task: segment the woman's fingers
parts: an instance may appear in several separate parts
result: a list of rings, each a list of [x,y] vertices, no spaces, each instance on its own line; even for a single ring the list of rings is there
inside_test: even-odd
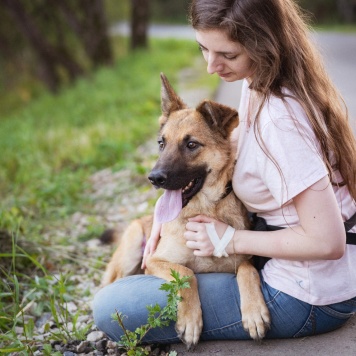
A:
[[[190,232],[194,233],[203,231],[205,229],[205,225],[201,223],[197,222],[188,222],[186,225],[186,232]],[[189,236],[191,236],[190,234]]]
[[[204,223],[194,222],[188,222],[186,226],[186,230],[184,236],[186,240],[186,246],[189,248],[194,250],[194,255],[199,256],[211,256],[214,250],[214,247],[207,234],[206,227]]]
[[[187,240],[186,245],[189,248],[195,250],[199,248],[198,243],[196,241],[192,240]]]
[[[155,250],[155,246],[151,246],[153,245],[148,242],[150,241],[149,239],[146,245],[144,250],[142,263],[141,265],[141,269],[145,269],[146,267],[146,262],[148,257],[153,254]]]

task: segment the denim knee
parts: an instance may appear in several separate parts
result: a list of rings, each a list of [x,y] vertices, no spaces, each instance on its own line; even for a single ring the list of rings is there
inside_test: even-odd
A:
[[[111,339],[117,342],[123,334],[123,331],[117,322],[113,319],[112,314],[115,313],[115,308],[112,307],[112,300],[114,297],[111,292],[109,286],[100,290],[95,294],[93,302],[93,310],[94,322],[98,329],[102,331]]]

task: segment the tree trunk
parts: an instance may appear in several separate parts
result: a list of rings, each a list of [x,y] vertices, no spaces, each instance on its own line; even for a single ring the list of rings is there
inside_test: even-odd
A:
[[[148,28],[150,9],[150,0],[131,0],[131,49],[133,50],[139,48],[148,48]]]
[[[38,56],[41,66],[43,77],[42,79],[50,90],[55,93],[58,89],[60,84],[60,77],[58,73],[58,66],[62,66],[68,74],[70,80],[73,81],[79,76],[83,74],[83,70],[80,66],[69,53],[70,53],[65,47],[61,46],[55,47],[48,42],[32,19],[30,15],[27,14],[23,5],[19,0],[4,0],[4,3],[10,11],[20,30],[23,35],[28,41],[30,45]]]
[[[104,65],[108,65],[112,64],[113,60],[113,56],[110,42],[107,31],[107,23],[103,1],[101,0],[93,0],[93,4],[88,10],[89,18],[91,18],[91,26],[86,27],[91,29],[91,40],[87,40],[87,48],[88,54],[92,60],[94,66]]]
[[[94,67],[102,65],[109,65],[113,63],[113,56],[110,41],[107,32],[107,24],[103,0],[83,0],[74,2],[62,0],[61,1],[51,0],[52,5],[57,6],[61,11],[64,16],[67,23],[80,39],[84,47],[86,53],[90,59]]]

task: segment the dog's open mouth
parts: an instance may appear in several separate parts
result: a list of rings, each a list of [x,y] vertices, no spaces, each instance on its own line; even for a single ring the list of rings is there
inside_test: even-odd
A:
[[[155,218],[158,222],[163,223],[171,221],[178,217],[179,213],[200,190],[204,183],[204,178],[198,177],[190,181],[184,188],[175,190],[170,190],[166,189],[164,193],[158,200],[155,207]]]
[[[185,207],[192,198],[194,196],[199,192],[203,185],[203,179],[201,178],[196,178],[189,182],[189,183],[186,187],[182,189],[182,207]]]

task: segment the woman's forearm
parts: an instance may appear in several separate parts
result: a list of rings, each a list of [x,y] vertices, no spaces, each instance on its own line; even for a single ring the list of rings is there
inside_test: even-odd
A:
[[[292,228],[288,228],[281,230],[268,232],[241,230],[236,231],[231,242],[227,247],[226,250],[229,255],[234,253],[239,254],[249,254],[268,257],[295,260],[301,261],[306,260],[329,259],[336,259],[341,258],[344,252],[345,241],[339,242],[341,236],[335,236],[334,242],[322,241],[318,236],[307,236],[300,225]]]

